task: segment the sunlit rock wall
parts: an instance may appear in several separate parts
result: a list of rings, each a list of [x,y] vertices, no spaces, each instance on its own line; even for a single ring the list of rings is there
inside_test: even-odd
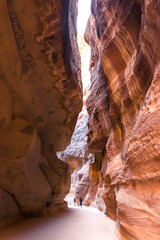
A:
[[[70,180],[67,164],[59,160],[55,152],[64,150],[69,143],[76,121],[78,114],[81,110],[82,102],[82,90],[80,72],[80,59],[76,39],[76,29],[77,1],[71,0],[60,1],[42,0],[0,0],[0,20],[1,24],[0,31],[0,110],[0,222],[11,223],[22,216],[32,216],[55,212],[60,209],[65,207],[64,198],[68,192]]]
[[[159,165],[160,155],[160,143],[159,145],[160,134],[160,43],[159,39],[160,33],[159,23],[160,21],[160,1],[124,0],[113,1],[111,0],[92,0],[91,10],[92,12],[86,31],[86,41],[91,45],[91,62],[90,66],[91,76],[91,93],[87,102],[87,106],[89,115],[89,128],[88,139],[89,149],[94,155],[102,153],[101,166],[101,172],[103,180],[103,186],[97,190],[97,195],[99,190],[103,188],[103,196],[106,206],[107,215],[117,220],[117,229],[120,239],[136,239],[140,240],[151,239],[158,240],[160,235],[160,187],[159,178],[160,170]]]
[[[58,152],[57,155],[59,158],[69,164],[71,173],[72,173],[82,167],[84,163],[88,158],[89,150],[88,152],[87,143],[87,139],[88,125],[87,127],[88,121],[88,114],[86,110],[86,107],[83,107],[83,109],[80,113],[75,127],[74,132],[71,139],[70,145],[68,145],[64,152]]]
[[[83,106],[82,110],[79,115],[78,118],[73,135],[72,136],[70,144],[63,152],[58,152],[57,155],[60,159],[69,164],[71,173],[72,174],[71,179],[71,183],[70,192],[66,199],[69,204],[73,204],[73,200],[75,196],[77,200],[78,205],[79,203],[80,196],[84,199],[88,192],[89,186],[90,188],[89,171],[90,165],[94,160],[94,156],[89,152],[87,142],[88,136],[87,138],[88,126],[88,114],[86,110],[86,100],[88,96],[90,88],[88,87],[84,90],[83,97]]]
[[[83,98],[83,106],[82,110],[79,115],[74,132],[72,136],[70,145],[62,152],[58,152],[57,155],[60,159],[69,164],[71,173],[71,182],[70,193],[67,195],[66,200],[69,204],[74,204],[73,199],[76,197],[77,205],[81,196],[83,200],[83,205],[89,206],[91,205],[97,207],[104,212],[106,212],[106,208],[102,196],[102,192],[103,180],[101,170],[101,165],[102,155],[101,153],[95,154],[91,154],[88,148],[88,143],[87,145],[88,137],[87,135],[88,131],[88,114],[86,110],[86,101],[88,97],[90,90],[90,86],[84,91]],[[95,202],[100,202],[100,204],[95,204]],[[97,188],[100,187],[100,190]]]

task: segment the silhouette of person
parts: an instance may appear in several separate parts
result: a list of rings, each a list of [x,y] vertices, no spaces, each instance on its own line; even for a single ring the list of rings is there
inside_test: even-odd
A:
[[[73,199],[74,203],[74,206],[76,206],[76,198]]]
[[[82,206],[82,201],[83,201],[82,197],[79,199],[80,203],[81,208]]]

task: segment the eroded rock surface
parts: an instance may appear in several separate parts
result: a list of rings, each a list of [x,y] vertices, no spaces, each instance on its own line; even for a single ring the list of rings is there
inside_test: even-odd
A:
[[[90,88],[88,87],[84,92],[83,101],[83,105],[84,103],[82,110],[79,115],[78,118],[73,135],[72,136],[70,145],[65,149],[65,151],[57,153],[57,155],[60,159],[69,164],[72,176],[71,177],[71,184],[70,193],[67,197],[67,201],[71,204],[73,204],[73,198],[76,197],[78,205],[79,203],[80,196],[84,199],[88,192],[88,190],[90,186],[89,173],[90,165],[94,160],[94,156],[89,152],[87,142],[88,136],[87,138],[88,128],[88,114],[87,112],[85,103],[89,93]]]
[[[92,4],[91,9],[92,13],[88,24],[85,37],[91,48],[91,93],[87,102],[87,107],[89,115],[89,125],[88,142],[90,152],[96,154],[102,154],[100,171],[103,179],[103,196],[106,206],[108,216],[117,220],[120,239],[136,239],[140,240],[151,239],[160,240],[160,226],[159,159],[160,147],[159,143],[160,131],[160,67],[159,63],[160,57],[160,49],[159,40],[160,30],[159,26],[160,18],[160,1],[125,0],[121,1],[104,0],[92,0]]]
[[[25,0],[21,1],[15,0],[2,0],[0,3],[0,20],[1,24],[0,33],[0,115],[0,206],[3,210],[0,214],[0,219],[9,222],[22,216],[38,215],[55,212],[58,209],[65,207],[64,198],[69,190],[70,177],[67,164],[59,160],[55,152],[64,150],[69,143],[71,135],[73,131],[77,117],[82,105],[82,90],[80,72],[80,59],[76,39],[76,29],[77,1],[70,0],[62,1]]]
[[[79,200],[82,196],[83,201],[83,205],[90,206],[90,205],[97,206],[104,212],[106,212],[104,201],[102,196],[103,190],[103,180],[101,171],[101,165],[102,155],[101,153],[97,154],[91,154],[88,148],[88,143],[87,145],[88,137],[87,135],[88,131],[88,114],[86,110],[86,101],[88,97],[90,90],[90,86],[84,91],[83,104],[83,108],[78,118],[76,126],[74,132],[72,136],[70,145],[62,152],[57,153],[57,155],[60,159],[69,164],[72,175],[71,176],[71,185],[70,192],[67,196],[66,199],[69,204],[74,204],[73,199],[76,198],[77,204],[79,204]],[[95,204],[95,202],[100,202],[100,204]]]
[[[71,173],[83,166],[84,162],[87,161],[89,153],[87,145],[87,138],[88,126],[87,128],[88,120],[88,114],[86,110],[86,108],[84,105],[83,109],[79,115],[78,118],[75,128],[74,132],[71,139],[70,146],[69,144],[65,150],[65,151],[57,153],[57,156],[62,160],[68,163],[70,166]]]

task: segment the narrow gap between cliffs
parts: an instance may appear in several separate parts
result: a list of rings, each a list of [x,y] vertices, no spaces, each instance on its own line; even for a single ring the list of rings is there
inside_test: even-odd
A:
[[[71,205],[80,205],[81,201],[80,198],[84,200],[87,194],[87,190],[89,190],[89,167],[91,160],[90,158],[94,158],[89,153],[87,144],[88,120],[88,114],[86,108],[86,101],[89,94],[90,88],[90,70],[89,72],[91,50],[89,45],[85,42],[85,34],[87,25],[91,11],[91,0],[78,0],[78,6],[77,29],[77,39],[81,60],[81,74],[83,89],[83,107],[78,117],[74,132],[72,136],[70,145],[67,147],[66,152],[69,158],[68,162],[70,166],[72,175],[71,176],[71,182],[70,193],[66,196],[65,200]],[[72,151],[74,147],[74,152]],[[85,204],[86,206],[89,204]]]
[[[67,201],[69,205],[78,205],[79,207],[81,197],[84,200],[87,194],[87,189],[88,191],[90,186],[89,173],[89,169],[90,163],[94,161],[93,156],[89,152],[87,144],[88,120],[88,114],[86,108],[86,101],[89,94],[90,88],[90,73],[89,69],[90,61],[90,56],[91,52],[90,47],[85,41],[85,33],[88,21],[91,11],[91,0],[78,0],[78,6],[77,29],[77,40],[80,54],[81,58],[81,74],[83,89],[83,106],[82,110],[79,114],[77,121],[71,140],[70,145],[62,152],[57,153],[58,158],[68,163],[70,167],[71,174],[71,182],[70,193],[66,196],[65,201]],[[74,198],[76,198],[76,203],[73,202]],[[86,206],[89,204],[85,204]]]
[[[78,3],[78,8],[77,27],[77,37],[78,43],[81,59],[81,72],[83,88],[83,92],[85,92],[86,88],[89,88],[90,84],[90,74],[89,70],[90,58],[90,47],[85,41],[84,37],[86,28],[90,13],[91,4],[91,0],[79,0]]]

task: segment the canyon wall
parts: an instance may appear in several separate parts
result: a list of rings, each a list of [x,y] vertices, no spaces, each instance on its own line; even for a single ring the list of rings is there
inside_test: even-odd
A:
[[[86,109],[86,102],[90,92],[90,87],[85,89],[83,96],[83,107],[78,117],[74,132],[71,139],[70,145],[62,152],[58,152],[57,155],[61,160],[69,164],[71,173],[71,181],[70,192],[65,199],[68,203],[72,205],[74,204],[73,199],[76,198],[77,203],[79,206],[79,200],[81,196],[83,200],[83,205],[90,206],[98,207],[101,211],[106,212],[106,209],[102,195],[103,195],[103,180],[101,171],[101,163],[102,155],[101,153],[97,154],[91,154],[88,148],[88,135],[87,137],[88,129],[88,122],[89,118],[88,113]],[[100,187],[98,190],[98,185]]]
[[[71,0],[62,1],[58,0],[53,1],[49,0],[0,0],[0,20],[1,24],[0,33],[0,116],[0,220],[0,227],[18,220],[23,216],[33,216],[53,213],[62,208],[66,207],[64,199],[69,190],[70,180],[68,165],[57,158],[56,152],[64,150],[69,143],[77,118],[82,106],[82,91],[80,58],[76,38],[77,1]]]
[[[90,152],[97,156],[101,156],[97,160],[99,164],[95,171],[101,173],[104,183],[100,185],[100,177],[97,178],[97,197],[99,192],[103,192],[103,198],[105,202],[107,215],[117,221],[117,232],[119,239],[136,240],[156,240],[160,239],[160,184],[159,182],[160,170],[159,166],[160,162],[160,146],[159,142],[160,136],[160,43],[159,39],[160,33],[160,1],[149,0],[119,0],[115,1],[109,0],[92,0],[91,9],[91,14],[86,30],[85,39],[91,47],[91,60],[90,64],[91,80],[91,92],[87,102],[87,108],[89,115],[89,121],[88,144]]]
[[[69,164],[71,173],[71,180],[70,193],[67,195],[66,200],[69,204],[74,204],[73,200],[76,196],[77,204],[79,204],[79,200],[82,196],[83,200],[88,192],[90,185],[89,176],[89,172],[90,164],[94,162],[94,156],[89,152],[88,147],[87,141],[88,137],[87,138],[88,128],[88,114],[86,108],[86,101],[90,90],[89,86],[88,88],[86,88],[83,94],[83,107],[78,117],[74,132],[71,139],[70,145],[62,152],[58,152],[57,155],[60,159]]]

